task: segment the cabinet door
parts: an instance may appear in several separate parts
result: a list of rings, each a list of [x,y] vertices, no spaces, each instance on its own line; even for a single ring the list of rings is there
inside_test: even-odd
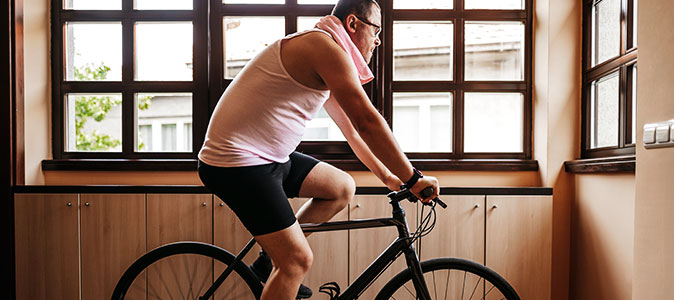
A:
[[[515,289],[522,300],[535,299],[550,299],[552,230],[552,196],[487,196],[486,247],[486,265],[504,277]]]
[[[252,236],[243,225],[231,209],[218,197],[214,195],[214,215],[213,213],[214,235],[213,239],[215,245],[224,249],[236,256],[250,240]],[[238,277],[229,276],[222,286],[216,292],[214,299],[233,300],[252,300],[247,285]],[[257,243],[242,261],[249,265],[256,259],[261,248]],[[219,276],[224,270],[225,265],[215,261],[214,268],[215,277]]]
[[[349,231],[349,282],[352,283],[398,236],[397,231],[395,227],[383,227],[381,228],[357,229]],[[392,216],[392,208],[386,196],[370,195],[357,195],[350,207],[350,219],[385,218]],[[360,299],[374,299],[377,294],[386,283],[401,271],[407,267],[405,259],[402,254],[361,296]],[[417,221],[416,218],[417,211],[416,204],[405,201],[400,202],[406,212],[409,229],[413,232],[416,228]]]
[[[312,233],[307,239],[312,250],[314,259],[312,266],[305,278],[303,283],[307,286],[311,288],[314,293],[313,299],[326,299],[329,297],[324,294],[319,294],[319,289],[322,284],[329,282],[337,282],[339,286],[343,289],[348,285],[348,230]],[[290,202],[295,212],[310,199],[305,198],[290,199]],[[340,212],[329,221],[344,221],[348,220],[348,207]]]
[[[92,300],[109,299],[116,284],[123,273],[133,262],[146,252],[145,194],[81,194],[81,242],[82,300]],[[145,290],[145,280],[141,279],[136,281],[130,290],[128,297],[137,299],[144,298]]]
[[[71,300],[79,298],[78,224],[78,196],[74,194],[57,194],[53,195],[35,194],[16,194],[15,199],[15,239],[16,261],[16,299],[22,300],[57,299]]]
[[[196,241],[206,243],[212,243],[212,195],[194,194],[177,195],[173,194],[147,194],[147,244],[148,250],[170,243],[182,241]],[[210,285],[204,283],[212,283],[212,259],[194,255],[175,255],[162,260],[149,268],[147,276],[148,299],[168,299],[179,295],[186,298],[203,293]]]
[[[439,257],[449,257],[462,258],[484,264],[484,246],[485,198],[484,194],[476,196],[442,196],[441,198],[447,205],[446,210],[436,205],[436,225],[432,232],[421,239],[420,248],[421,256],[422,260],[426,260]],[[424,209],[425,213],[429,209]]]

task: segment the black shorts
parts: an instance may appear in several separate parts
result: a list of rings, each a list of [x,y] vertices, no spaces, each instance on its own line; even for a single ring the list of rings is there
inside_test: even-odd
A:
[[[210,191],[221,199],[230,207],[253,236],[275,232],[287,228],[296,222],[296,217],[287,199],[297,197],[302,183],[311,170],[319,161],[314,158],[295,151],[290,156],[290,160],[284,163],[272,163],[254,166],[238,167],[215,167],[199,161],[198,166],[198,171],[201,181]]]

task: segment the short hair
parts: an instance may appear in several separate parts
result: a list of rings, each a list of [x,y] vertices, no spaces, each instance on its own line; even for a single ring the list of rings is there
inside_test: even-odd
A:
[[[369,16],[369,14],[372,4],[381,9],[378,3],[374,0],[339,0],[333,9],[332,14],[338,18],[343,22],[349,14],[354,14],[358,16],[363,17]]]

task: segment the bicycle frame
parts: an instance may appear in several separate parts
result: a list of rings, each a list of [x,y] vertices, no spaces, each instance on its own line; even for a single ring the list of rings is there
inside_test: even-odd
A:
[[[303,232],[322,232],[395,226],[398,231],[398,238],[394,241],[358,276],[354,282],[341,293],[337,300],[349,300],[358,298],[401,254],[405,255],[407,264],[413,275],[413,281],[417,294],[422,299],[431,299],[427,286],[423,277],[421,267],[416,250],[410,236],[408,225],[405,216],[405,212],[398,201],[389,201],[393,208],[393,217],[331,222],[316,224],[301,224]],[[229,265],[200,299],[209,299],[230,273],[235,265],[241,262],[242,258],[250,251],[255,243],[255,239],[251,239],[230,265]]]

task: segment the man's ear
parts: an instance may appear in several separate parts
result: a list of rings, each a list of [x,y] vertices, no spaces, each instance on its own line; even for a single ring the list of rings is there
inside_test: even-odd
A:
[[[345,22],[345,27],[347,31],[348,32],[355,33],[356,29],[356,22],[357,18],[352,14],[350,14],[346,17]]]

